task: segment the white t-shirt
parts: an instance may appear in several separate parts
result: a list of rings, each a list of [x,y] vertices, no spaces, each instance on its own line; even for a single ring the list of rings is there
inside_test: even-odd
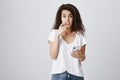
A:
[[[69,44],[65,42],[63,38],[60,36],[59,40],[59,44],[60,43],[58,56],[56,60],[53,60],[52,70],[52,74],[56,74],[61,73],[65,71],[67,71],[71,74],[78,76],[82,76],[82,77],[84,76],[83,73],[81,66],[81,62],[76,58],[73,58],[71,55],[73,47],[78,47],[79,45],[79,47],[87,43],[85,36],[81,35],[78,31],[78,34],[77,32],[75,38],[73,42]],[[50,33],[48,39],[48,40],[53,42],[57,33],[57,30],[53,29]]]

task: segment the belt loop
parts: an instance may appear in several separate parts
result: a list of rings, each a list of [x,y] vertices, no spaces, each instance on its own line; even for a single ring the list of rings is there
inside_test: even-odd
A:
[[[67,71],[65,72],[69,80],[70,75]]]

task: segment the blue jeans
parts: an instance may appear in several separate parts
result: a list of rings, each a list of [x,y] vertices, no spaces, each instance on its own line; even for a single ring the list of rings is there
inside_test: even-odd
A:
[[[65,72],[58,74],[52,74],[52,80],[84,80],[84,77],[81,77],[70,74],[66,71]]]

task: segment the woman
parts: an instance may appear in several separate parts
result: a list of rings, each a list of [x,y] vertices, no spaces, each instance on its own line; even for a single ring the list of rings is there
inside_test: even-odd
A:
[[[70,4],[62,4],[59,8],[56,15],[56,18],[54,26],[48,38],[49,46],[50,44],[50,50],[49,48],[51,58],[53,62],[52,69],[52,80],[84,80],[84,77],[83,72],[81,68],[81,62],[85,60],[85,55],[86,39],[84,35],[85,31],[84,24],[83,26],[82,21],[78,10],[74,5]]]

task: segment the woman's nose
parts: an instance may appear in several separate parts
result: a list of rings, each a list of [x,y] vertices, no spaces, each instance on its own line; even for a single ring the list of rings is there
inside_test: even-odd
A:
[[[69,21],[69,17],[66,17],[66,21]]]

